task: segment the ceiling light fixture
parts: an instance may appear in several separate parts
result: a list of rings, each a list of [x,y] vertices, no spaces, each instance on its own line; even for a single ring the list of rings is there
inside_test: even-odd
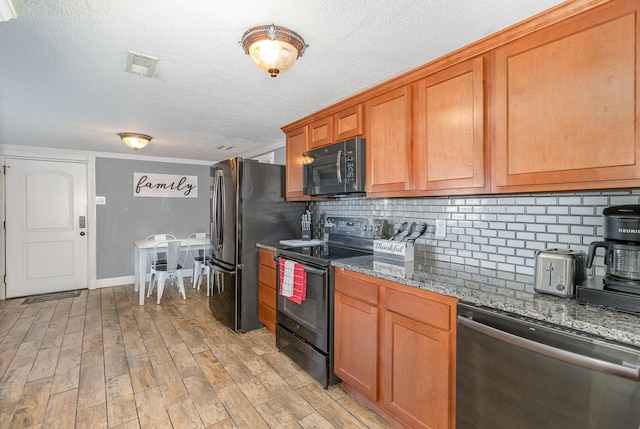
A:
[[[10,0],[0,0],[0,22],[6,21],[17,18],[17,15],[13,6]]]
[[[272,24],[253,27],[245,32],[240,43],[241,43],[246,54],[250,56],[256,65],[262,70],[266,71],[273,77],[277,77],[279,73],[283,72],[292,67],[298,57],[301,57],[308,46],[300,35],[289,29]]]
[[[152,137],[144,134],[134,133],[118,133],[124,143],[129,147],[136,150],[143,148],[152,140]]]

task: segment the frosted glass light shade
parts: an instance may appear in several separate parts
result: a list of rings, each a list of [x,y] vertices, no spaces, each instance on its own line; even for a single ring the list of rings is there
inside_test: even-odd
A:
[[[289,29],[272,24],[261,26],[253,27],[246,31],[242,39],[241,43],[246,53],[251,57],[253,61],[260,69],[265,71],[273,77],[277,77],[279,73],[283,72],[292,67],[298,57],[302,56],[307,46],[300,35]]]
[[[129,147],[136,150],[143,148],[152,140],[152,137],[147,135],[136,133],[118,133],[124,143]]]

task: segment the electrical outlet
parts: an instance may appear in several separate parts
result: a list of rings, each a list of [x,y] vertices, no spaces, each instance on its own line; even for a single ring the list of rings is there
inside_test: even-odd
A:
[[[96,196],[96,205],[105,205],[106,203],[106,197],[104,196]]]
[[[435,224],[435,231],[434,236],[437,238],[445,238],[446,236],[446,220],[442,219],[436,219]]]

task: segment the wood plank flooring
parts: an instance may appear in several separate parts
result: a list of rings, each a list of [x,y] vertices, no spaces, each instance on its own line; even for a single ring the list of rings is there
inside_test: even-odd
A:
[[[154,296],[143,306],[137,305],[137,296],[132,285],[83,291],[79,297],[22,305],[23,298],[0,301],[0,428],[240,428],[391,428],[379,416],[359,404],[338,385],[327,390],[275,348],[275,338],[264,329],[236,334],[219,323],[208,310],[206,292],[192,289],[186,281],[187,301],[181,299],[174,287],[167,286],[160,305],[156,305]]]

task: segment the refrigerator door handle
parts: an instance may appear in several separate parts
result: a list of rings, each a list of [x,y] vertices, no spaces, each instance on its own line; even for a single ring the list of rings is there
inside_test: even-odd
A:
[[[222,267],[218,265],[212,264],[211,267],[214,272],[214,284],[217,286],[218,294],[222,294],[224,291],[224,274],[236,274],[235,270],[229,270]]]
[[[223,174],[221,170],[216,170],[214,182],[213,197],[213,203],[212,212],[213,216],[212,223],[212,243],[215,249],[218,250],[222,249],[225,211],[224,203],[225,197]]]

